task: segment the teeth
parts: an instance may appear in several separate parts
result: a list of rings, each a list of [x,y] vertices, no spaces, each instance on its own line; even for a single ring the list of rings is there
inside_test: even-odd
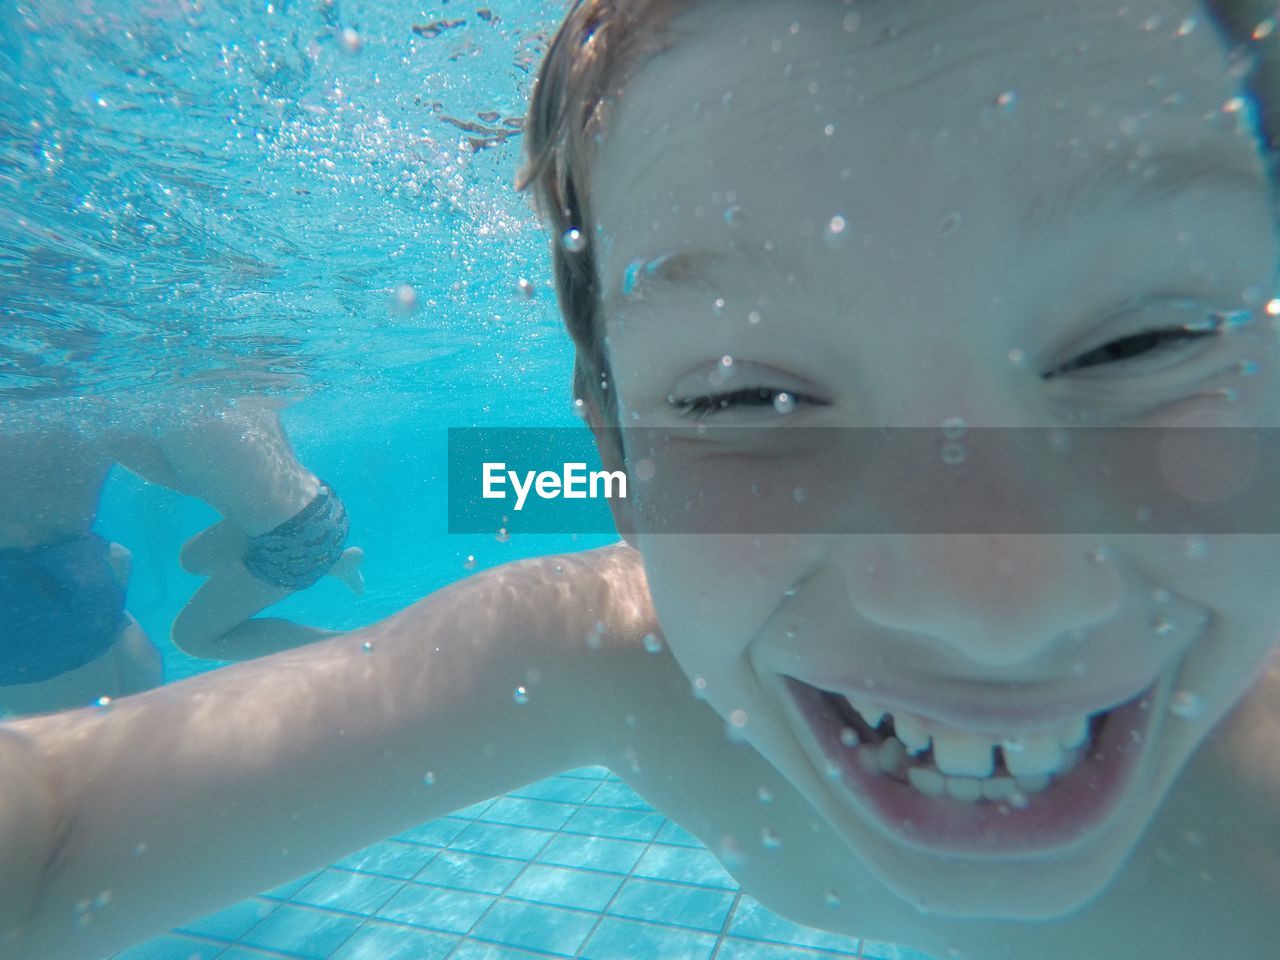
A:
[[[882,772],[888,774],[897,773],[906,760],[906,752],[902,742],[891,736],[883,742],[877,749],[877,764]]]
[[[1055,772],[1061,767],[1064,755],[1056,733],[1035,733],[1022,736],[1018,741],[1018,749],[1003,748],[1006,769],[1015,777],[1035,777]]]
[[[939,769],[949,775],[983,778],[989,777],[994,773],[995,761],[993,745],[989,740],[955,730],[938,732],[933,738],[934,761]]]
[[[943,794],[947,787],[946,779],[939,772],[923,767],[911,767],[908,771],[908,778],[911,784],[919,791],[929,796],[938,796]]]
[[[1034,776],[1053,772],[1062,763],[1063,755],[1085,744],[1089,736],[1089,715],[1081,715],[1060,725],[1055,731],[1016,735],[995,742],[990,738],[932,722],[906,711],[893,713],[895,735],[912,755],[921,756],[932,746],[936,765],[945,774],[986,778],[994,773],[996,759],[992,746],[1002,745],[1006,768],[1015,776]],[[885,709],[867,701],[848,699],[849,704],[873,728],[877,727],[888,713]]]
[[[894,716],[894,727],[896,736],[906,747],[911,754],[922,754],[928,749],[931,738],[921,719],[911,714],[903,712]]]
[[[952,798],[968,802],[974,802],[982,798],[982,792],[983,780],[969,777],[950,777],[946,778],[946,791]]]
[[[1084,744],[1088,737],[1089,727],[1088,716],[1084,715],[1063,725],[1057,732],[1060,745],[1068,751]]]

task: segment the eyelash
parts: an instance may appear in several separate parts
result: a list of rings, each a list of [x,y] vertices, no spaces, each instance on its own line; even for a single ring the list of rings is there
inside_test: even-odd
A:
[[[1217,336],[1223,331],[1224,318],[1212,313],[1206,322],[1147,330],[1113,340],[1089,350],[1043,374],[1042,378],[1047,380],[1071,372],[1097,366],[1128,362],[1153,353],[1160,353],[1170,348],[1175,348],[1181,342],[1194,341]]]
[[[1222,316],[1210,315],[1208,321],[1202,324],[1154,329],[1119,338],[1087,351],[1042,375],[1047,380],[1074,371],[1097,366],[1128,362],[1149,354],[1162,352],[1181,343],[1219,336],[1224,326]],[[684,397],[670,397],[669,402],[681,416],[701,420],[734,409],[772,406],[779,395],[785,393],[797,403],[823,405],[813,397],[765,387],[739,389],[730,393]]]
[[[814,397],[765,387],[739,389],[730,393],[687,397],[670,397],[669,402],[680,415],[699,420],[733,409],[773,406],[778,395],[785,394],[797,404],[823,404]]]

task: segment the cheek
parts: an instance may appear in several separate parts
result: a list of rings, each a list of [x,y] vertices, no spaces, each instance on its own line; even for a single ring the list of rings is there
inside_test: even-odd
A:
[[[653,602],[668,643],[682,665],[691,675],[710,674],[719,666],[744,659],[756,641],[769,634],[779,608],[787,601],[789,589],[808,572],[814,545],[801,537],[734,535],[704,535],[682,536],[642,535],[639,539]]]

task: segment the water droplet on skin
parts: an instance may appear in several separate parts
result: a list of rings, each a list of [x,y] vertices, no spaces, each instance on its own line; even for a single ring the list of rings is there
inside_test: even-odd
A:
[[[793,412],[795,408],[795,403],[794,399],[789,393],[783,392],[778,392],[773,399],[773,407],[778,414],[784,415]]]
[[[838,249],[846,245],[850,232],[846,218],[841,215],[835,215],[829,221],[824,232],[824,242],[827,247],[833,249]]]
[[[643,644],[645,651],[651,654],[656,654],[662,652],[664,648],[663,642],[659,637],[652,633],[647,633],[643,639]]]
[[[374,649],[373,643],[369,641],[362,642],[362,651],[367,654],[368,653],[372,653]]]
[[[565,232],[561,238],[561,244],[564,250],[570,253],[580,253],[586,248],[586,238],[578,229],[572,228]]]
[[[740,729],[745,728],[748,722],[748,717],[746,712],[741,709],[734,709],[730,715],[730,723],[735,727]]]
[[[1183,689],[1174,693],[1170,700],[1169,709],[1170,713],[1180,718],[1189,720],[1199,717],[1203,708],[1202,700],[1197,694]]]
[[[1176,32],[1176,36],[1183,37],[1190,35],[1195,29],[1197,25],[1197,21],[1195,17],[1188,16],[1180,23]]]
[[[110,708],[112,704],[112,697],[103,695],[94,701],[94,705],[98,707],[101,710],[105,710]]]
[[[757,789],[757,800],[763,805],[772,804],[775,798],[773,793],[765,787],[762,786]]]
[[[514,691],[513,695],[513,699],[516,704],[521,705],[527,704],[528,700],[528,694],[527,689],[523,686],[517,686]]]
[[[1266,18],[1257,24],[1252,33],[1253,40],[1260,41],[1271,35],[1275,30],[1277,21],[1273,18]]]
[[[781,846],[781,842],[775,831],[769,827],[765,827],[761,833],[761,840],[764,847],[771,850],[777,849]]]
[[[535,294],[535,289],[533,283],[526,278],[522,278],[517,279],[516,286],[517,292],[526,299],[532,299]]]
[[[433,786],[436,781],[436,776],[433,771],[427,771],[423,776],[423,784],[426,786]]]
[[[468,555],[463,564],[465,570],[474,570],[476,566],[476,558],[472,555]]]
[[[1014,347],[1009,353],[1009,366],[1018,368],[1020,370],[1027,365],[1027,353],[1018,347]]]
[[[841,744],[849,749],[858,746],[859,742],[859,738],[857,732],[853,728],[845,727],[841,731],[839,736]]]
[[[762,314],[758,311],[750,311],[747,318],[750,325],[756,326],[760,324],[762,320]]]
[[[692,692],[695,699],[700,700],[706,700],[707,694],[707,682],[704,677],[698,676],[692,681]]]

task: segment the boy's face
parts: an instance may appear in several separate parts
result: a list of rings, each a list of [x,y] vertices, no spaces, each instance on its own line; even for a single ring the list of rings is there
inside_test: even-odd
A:
[[[910,524],[911,510],[936,508],[946,463],[915,471],[873,461],[833,489],[801,427],[976,427],[1274,425],[1280,400],[1269,310],[1276,250],[1266,182],[1220,39],[1197,8],[1174,0],[1080,0],[922,0],[908,4],[725,3],[677,22],[677,41],[629,81],[603,143],[594,179],[612,380],[623,427],[693,426],[689,398],[700,398],[708,426],[759,426],[741,441],[684,439],[651,453],[652,478],[632,486],[677,498],[742,488],[743,473],[825,492],[824,510]],[[1029,917],[1063,914],[1097,894],[1127,856],[1192,750],[1246,689],[1277,635],[1277,537],[1046,533],[953,535],[839,533],[675,536],[648,531],[640,518],[635,534],[669,646],[729,725],[771,760],[885,883],[937,913]],[[1069,496],[1050,471],[1012,474],[1019,440],[1005,440],[998,456],[975,444],[963,466],[991,511],[1050,524]],[[859,725],[819,689],[890,710],[897,728],[933,735],[926,774],[872,772],[884,747],[843,745],[840,729]],[[1073,772],[1059,771],[1083,715],[1111,711],[1101,734]],[[1134,340],[1151,328],[1185,330],[1239,311],[1235,332],[1192,339]],[[978,771],[984,746],[1002,786],[950,771]],[[952,787],[996,796],[972,802],[948,795]],[[1038,793],[1033,768],[1053,773]],[[1095,349],[1128,338],[1110,357]],[[759,390],[792,398],[760,402]]]

